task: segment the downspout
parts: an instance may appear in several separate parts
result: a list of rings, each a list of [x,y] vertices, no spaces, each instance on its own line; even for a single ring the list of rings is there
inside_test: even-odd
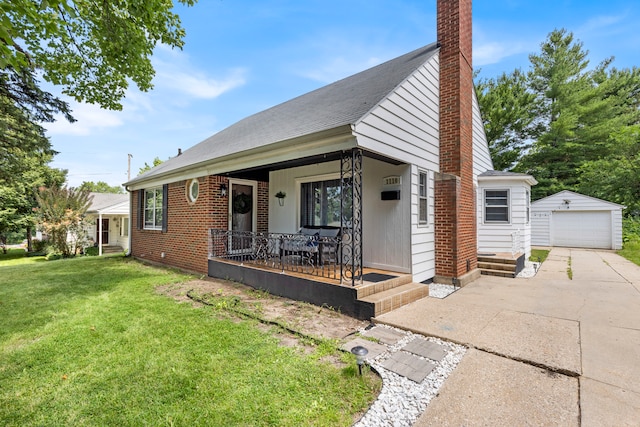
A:
[[[127,257],[131,255],[132,239],[132,223],[133,219],[132,204],[132,194],[128,186],[125,186],[125,190],[129,193],[129,206],[128,237],[128,247],[125,256],[128,256]]]

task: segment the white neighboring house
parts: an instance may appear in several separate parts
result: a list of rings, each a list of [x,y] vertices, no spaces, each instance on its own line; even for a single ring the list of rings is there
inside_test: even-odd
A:
[[[129,233],[130,229],[129,208],[129,194],[97,193],[92,193],[93,199],[90,207],[87,212],[91,224],[86,231],[89,239],[97,244],[100,256],[106,248],[119,252],[128,250],[129,246]]]
[[[478,249],[479,253],[510,253],[514,256],[524,254],[527,260],[531,254],[531,186],[536,185],[537,181],[531,175],[491,170],[481,173],[478,177],[479,190],[477,194],[477,211]]]
[[[622,249],[622,211],[625,206],[566,190],[536,201],[532,203],[532,245],[537,246],[554,246],[584,248],[611,249]]]

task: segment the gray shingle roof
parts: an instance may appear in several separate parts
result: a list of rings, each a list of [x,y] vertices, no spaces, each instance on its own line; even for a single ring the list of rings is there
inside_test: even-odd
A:
[[[93,196],[88,212],[96,212],[115,205],[125,202],[129,202],[129,194],[102,193],[91,192],[90,195]]]
[[[356,123],[439,50],[437,44],[433,43],[381,64],[245,118],[208,138],[173,158],[128,182],[130,184],[152,178],[157,178],[163,175],[192,165],[210,162],[217,158],[320,132],[329,130]]]
[[[484,172],[479,175],[481,177],[488,177],[492,176],[497,177],[527,177],[532,175],[521,173],[510,172],[504,171],[500,171],[490,170]]]

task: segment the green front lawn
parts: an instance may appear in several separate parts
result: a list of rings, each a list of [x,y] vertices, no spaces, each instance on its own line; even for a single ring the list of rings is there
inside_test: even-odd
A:
[[[622,250],[617,251],[618,254],[633,262],[638,265],[640,265],[640,237],[630,241],[625,242]]]
[[[354,368],[342,370],[319,359],[279,345],[275,336],[258,328],[255,321],[220,316],[210,307],[196,309],[155,293],[154,288],[159,285],[186,281],[188,277],[172,271],[149,267],[122,257],[100,258],[90,257],[44,262],[40,259],[17,256],[0,256],[0,424],[5,426],[114,425],[120,426],[159,425],[235,425],[252,426],[351,425],[355,415],[376,398],[368,379],[354,376]]]
[[[541,263],[545,261],[550,251],[549,250],[537,249],[532,249],[529,261],[537,262],[541,262]]]

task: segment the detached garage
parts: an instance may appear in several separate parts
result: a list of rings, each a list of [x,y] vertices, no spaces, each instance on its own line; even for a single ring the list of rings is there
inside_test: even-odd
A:
[[[583,248],[612,249],[622,249],[622,212],[624,206],[570,191],[563,191],[531,203],[532,216],[531,221],[532,246],[557,246]]]

